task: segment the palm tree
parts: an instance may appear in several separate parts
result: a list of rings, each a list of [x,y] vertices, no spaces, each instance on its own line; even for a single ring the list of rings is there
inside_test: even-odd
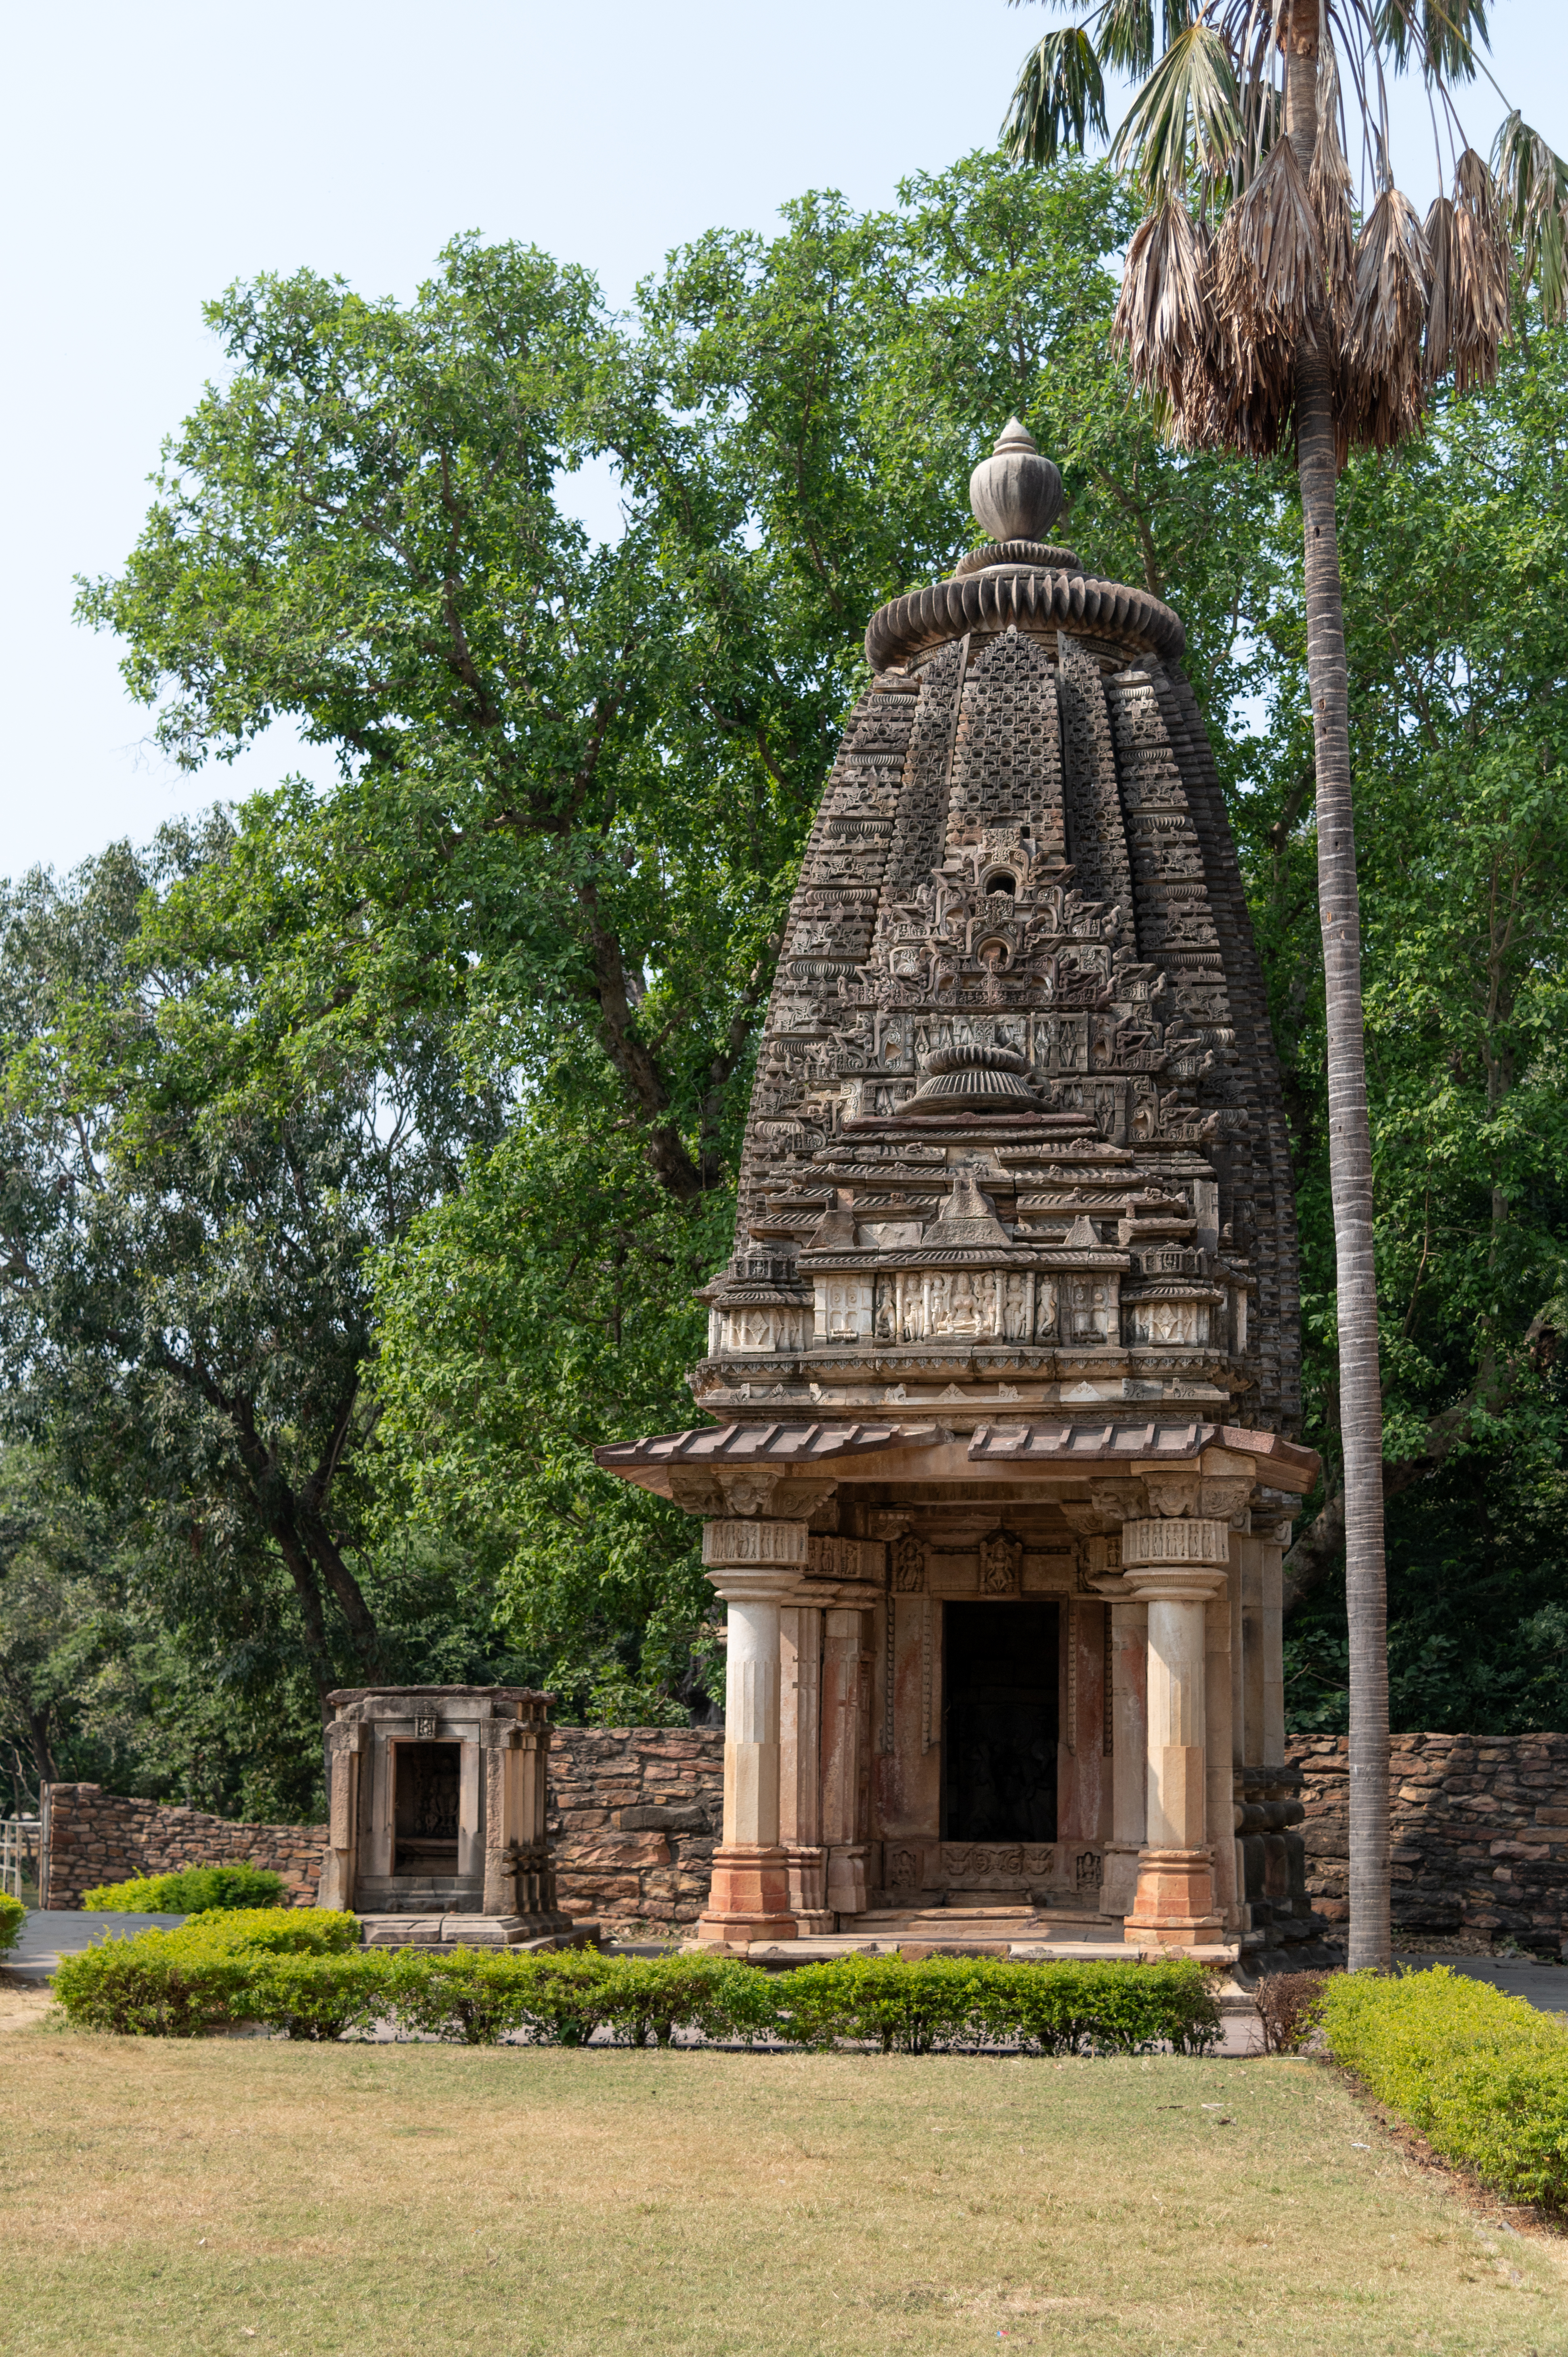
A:
[[[1115,331],[1178,442],[1264,457],[1294,442],[1301,498],[1326,1021],[1350,1661],[1350,1965],[1390,1965],[1389,1737],[1380,1392],[1346,663],[1335,480],[1351,446],[1390,447],[1418,427],[1426,394],[1450,371],[1461,387],[1490,382],[1509,318],[1510,237],[1523,280],[1550,318],[1568,310],[1568,166],[1512,112],[1486,162],[1463,136],[1453,91],[1485,70],[1486,0],[1164,0],[1157,43],[1154,0],[1104,0],[1080,23],[1047,34],[1026,58],[1003,136],[1015,158],[1047,163],[1093,132],[1106,137],[1105,68],[1142,81],[1112,151],[1134,185],[1144,214],[1127,254]],[[1423,221],[1391,179],[1387,81],[1414,70],[1426,82],[1440,166],[1452,163],[1453,196],[1437,198]],[[1352,203],[1351,131],[1364,168],[1359,231]]]

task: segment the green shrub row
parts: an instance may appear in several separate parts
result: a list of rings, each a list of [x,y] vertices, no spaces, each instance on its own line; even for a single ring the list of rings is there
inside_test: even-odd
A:
[[[602,2029],[618,2043],[667,2045],[679,2030],[725,2041],[776,2039],[812,2049],[848,2040],[906,2054],[1008,2045],[1042,2054],[1144,2052],[1166,2044],[1184,2054],[1209,2050],[1220,2024],[1208,1975],[1190,1963],[1016,1964],[998,1960],[848,1958],[772,1975],[744,1963],[693,1954],[642,1961],[576,1952],[540,1954],[461,1949],[444,1954],[358,1949],[360,1926],[351,1916],[295,1910],[280,1916],[205,1916],[176,1930],[107,1941],[60,1964],[54,1985],[57,2000],[80,2026],[133,2035],[196,2035],[247,2019],[300,2039],[333,2039],[392,2021],[402,2030],[478,2045],[516,2035],[545,2044],[584,2045]]]
[[[1369,1973],[1333,1975],[1317,2004],[1328,2050],[1382,2103],[1418,2129],[1441,2156],[1473,2170],[1487,2186],[1507,2199],[1558,2209],[1568,2207],[1568,2031],[1561,2018],[1477,1981],[1440,1967],[1391,1978]]]
[[[173,1873],[96,1887],[83,1894],[82,1908],[94,1911],[172,1912],[192,1914],[214,1910],[270,1908],[283,1905],[283,1878],[276,1873],[245,1862],[221,1867],[193,1867]]]
[[[5,1953],[15,1945],[26,1920],[27,1910],[21,1900],[7,1893],[0,1893],[0,1953]]]

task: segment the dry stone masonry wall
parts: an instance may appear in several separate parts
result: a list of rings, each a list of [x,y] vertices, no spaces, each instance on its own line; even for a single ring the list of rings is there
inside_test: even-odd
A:
[[[1392,1907],[1395,1930],[1417,1937],[1468,1934],[1494,1940],[1510,1936],[1525,1946],[1557,1950],[1568,1930],[1568,1734],[1544,1733],[1502,1738],[1427,1733],[1395,1736],[1392,1749]],[[1348,1738],[1296,1737],[1288,1741],[1289,1759],[1302,1772],[1308,1893],[1316,1914],[1342,1923],[1348,1917]]]
[[[573,1727],[555,1729],[552,1750],[547,1827],[555,1865],[558,1904],[568,1914],[598,1919],[606,1928],[632,1923],[685,1931],[696,1922],[708,1894],[713,1855],[722,1823],[724,1730]]]
[[[233,1823],[190,1808],[108,1793],[92,1783],[58,1783],[45,1787],[44,1827],[45,1877],[42,1904],[50,1909],[77,1909],[88,1889],[129,1879],[177,1872],[188,1867],[250,1863],[283,1877],[286,1904],[307,1907],[316,1904],[327,1826]]]

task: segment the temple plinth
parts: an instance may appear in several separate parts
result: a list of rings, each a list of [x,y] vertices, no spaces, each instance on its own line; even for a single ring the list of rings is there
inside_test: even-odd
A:
[[[1149,593],[1099,579],[1047,535],[1061,500],[1058,475],[1014,420],[971,486],[986,542],[941,581],[886,606],[867,626],[870,681],[850,717],[802,865],[759,1049],[732,1258],[705,1288],[710,1347],[690,1378],[705,1426],[597,1451],[603,1466],[703,1517],[704,1562],[728,1612],[725,1824],[702,1937],[751,1946],[881,1935],[1218,1951],[1308,1936],[1304,1906],[1263,1887],[1246,1835],[1261,1811],[1276,1835],[1292,1818],[1281,1706],[1280,1556],[1317,1461],[1300,1443],[1294,1211],[1283,1103],[1241,880],[1202,715],[1181,672],[1182,623]]]

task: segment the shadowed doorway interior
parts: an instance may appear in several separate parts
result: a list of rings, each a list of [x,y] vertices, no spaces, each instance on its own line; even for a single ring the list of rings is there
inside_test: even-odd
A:
[[[394,1752],[396,1855],[393,1874],[451,1875],[457,1869],[460,1786],[460,1745],[453,1741],[398,1743]]]
[[[1057,1751],[1058,1730],[1058,1608],[1052,1603],[948,1603],[944,1606],[943,1839],[953,1841],[1043,1843],[1057,1837]]]

